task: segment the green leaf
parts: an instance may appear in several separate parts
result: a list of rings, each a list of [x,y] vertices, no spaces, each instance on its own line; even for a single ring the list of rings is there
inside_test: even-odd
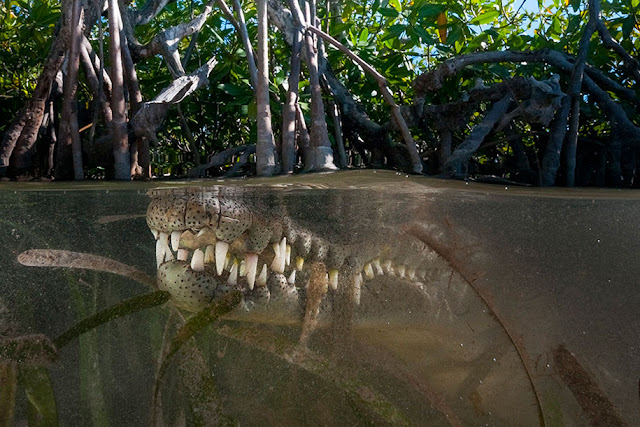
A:
[[[399,0],[389,0],[389,5],[390,5],[399,13],[403,12],[402,11],[402,6]]]
[[[383,7],[378,10],[379,13],[383,16],[395,18],[396,17],[399,15],[398,11],[392,8]]]
[[[369,32],[367,28],[365,27],[362,31],[359,36],[358,42],[365,45],[367,44]]]
[[[490,22],[500,15],[500,12],[496,10],[492,10],[485,12],[471,20],[471,24],[476,25],[482,25]]]

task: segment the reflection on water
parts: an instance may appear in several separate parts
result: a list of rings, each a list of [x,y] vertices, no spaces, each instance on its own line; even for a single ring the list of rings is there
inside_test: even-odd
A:
[[[572,424],[634,425],[640,423],[640,333],[637,248],[640,243],[639,198],[630,192],[545,191],[448,183],[379,172],[357,172],[282,180],[175,185],[153,190],[130,185],[59,190],[0,187],[0,237],[4,243],[0,268],[0,425],[43,419],[67,425],[139,423],[168,424],[363,424]]]

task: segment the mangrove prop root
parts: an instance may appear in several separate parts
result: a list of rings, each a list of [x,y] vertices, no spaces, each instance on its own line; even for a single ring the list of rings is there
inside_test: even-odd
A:
[[[18,255],[17,259],[19,263],[26,266],[41,267],[59,267],[85,269],[106,272],[123,276],[128,277],[138,282],[156,289],[156,280],[152,278],[143,272],[135,268],[112,259],[96,255],[64,250],[42,249],[30,249]]]
[[[59,349],[63,347],[71,341],[81,335],[103,324],[132,313],[166,303],[170,297],[170,293],[163,291],[157,291],[134,297],[101,311],[90,317],[80,322],[53,340],[55,345]]]
[[[619,415],[614,405],[604,394],[598,385],[591,376],[575,357],[564,345],[561,345],[553,351],[553,357],[556,372],[569,389],[584,412],[589,418],[591,425],[614,426],[626,426],[628,425]]]

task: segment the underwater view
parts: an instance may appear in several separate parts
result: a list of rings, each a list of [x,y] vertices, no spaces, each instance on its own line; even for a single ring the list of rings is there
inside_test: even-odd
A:
[[[632,191],[584,189],[540,189],[448,181],[372,170],[266,179],[74,184],[0,183],[0,413],[0,425],[398,425],[640,425],[640,219],[640,194]]]

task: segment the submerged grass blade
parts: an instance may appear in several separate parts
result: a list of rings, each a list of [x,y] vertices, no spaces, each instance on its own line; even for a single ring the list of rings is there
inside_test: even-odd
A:
[[[149,286],[154,289],[157,289],[156,280],[152,278],[145,273],[133,267],[112,259],[106,257],[90,254],[64,250],[40,249],[31,249],[20,254],[17,258],[18,262],[25,266],[42,267],[60,267],[92,270],[106,272],[123,276],[128,277],[142,284]]]
[[[59,350],[71,341],[86,332],[120,317],[142,310],[166,303],[170,296],[168,292],[162,291],[156,291],[151,293],[137,296],[117,304],[95,314],[88,318],[81,321],[65,332],[54,339],[54,343]]]
[[[13,417],[15,405],[15,398],[17,386],[17,366],[13,364],[0,364],[0,427],[8,427],[14,425],[13,421]]]
[[[198,332],[210,324],[231,311],[241,302],[242,296],[240,292],[231,292],[220,298],[215,301],[192,317],[180,328],[172,340],[166,353],[163,357],[157,375],[152,396],[152,425],[156,424],[157,420],[156,418],[160,412],[158,408],[160,400],[160,393],[162,380],[171,361],[174,355],[182,348],[184,344]]]
[[[29,426],[58,426],[58,415],[55,395],[47,368],[26,366],[19,369],[19,381],[24,390],[28,400],[28,406],[27,410]]]

